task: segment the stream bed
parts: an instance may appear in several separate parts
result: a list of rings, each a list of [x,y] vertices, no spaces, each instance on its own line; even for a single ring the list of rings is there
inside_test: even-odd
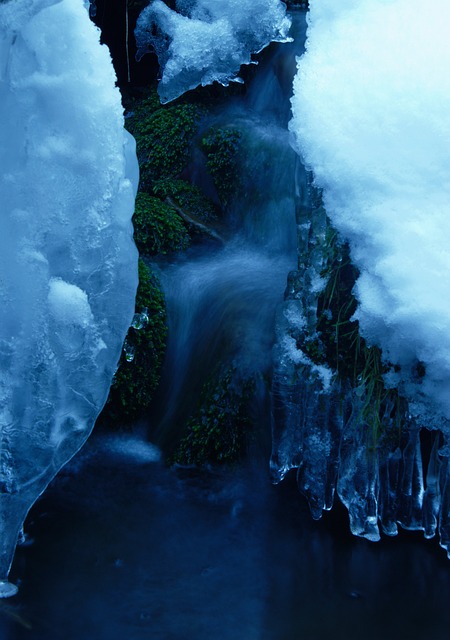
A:
[[[338,508],[315,523],[293,480],[271,487],[266,460],[255,458],[250,466],[219,471],[164,467],[157,449],[134,436],[95,436],[55,480],[28,516],[26,545],[19,546],[10,576],[21,587],[17,596],[0,604],[0,637],[4,640],[148,640],[236,640],[293,640],[421,638],[446,640],[450,621],[450,565],[436,541],[424,541],[421,535],[402,531],[398,537],[373,543],[349,535],[346,514]]]

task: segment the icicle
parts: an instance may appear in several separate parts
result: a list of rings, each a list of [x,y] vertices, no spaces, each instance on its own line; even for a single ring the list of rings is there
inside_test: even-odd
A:
[[[376,447],[373,446],[373,438],[370,427],[364,420],[362,415],[363,400],[354,401],[352,415],[344,428],[341,446],[341,458],[339,476],[337,488],[338,494],[349,513],[351,530],[354,535],[364,537],[372,541],[378,541],[380,537],[378,526],[378,503],[377,499],[378,487],[378,457]]]
[[[430,538],[434,537],[437,527],[441,497],[440,486],[440,479],[441,461],[439,457],[439,446],[441,438],[440,432],[434,432],[434,441],[429,461],[426,479],[426,488],[423,501],[423,518],[424,534],[426,538]]]
[[[129,25],[128,4],[128,0],[125,0],[125,46],[126,54],[127,76],[127,80],[129,84],[131,81],[130,69],[129,46]]]
[[[401,524],[403,528],[410,530],[423,530],[422,517],[422,509],[424,490],[421,451],[419,433],[420,435],[420,429],[414,425],[411,425],[407,443],[403,451],[402,457],[403,463],[403,470],[397,520]]]
[[[440,546],[446,550],[450,560],[450,468],[447,450],[442,457],[441,478],[441,500],[439,516],[439,528]]]
[[[401,474],[401,464],[402,456],[400,446],[400,440],[402,424],[399,420],[401,414],[396,405],[398,398],[389,396],[385,399],[383,415],[380,422],[381,434],[378,446],[379,472],[379,517],[382,529],[386,535],[393,536],[398,535],[397,518],[398,502]]]
[[[271,479],[274,484],[281,481],[289,470],[299,466],[301,453],[300,405],[299,401],[300,393],[300,382],[292,365],[289,367],[282,355],[277,355],[275,346],[274,360],[280,364],[275,372],[274,370],[271,396],[272,414],[272,454],[270,462]]]
[[[332,393],[318,393],[317,388],[306,380],[304,384],[303,423],[303,438],[302,456],[297,475],[297,481],[300,492],[306,497],[313,519],[320,519],[323,510],[328,510],[332,508],[339,464],[339,448],[342,426],[342,410],[338,403],[339,389],[333,389]]]
[[[386,453],[386,456],[380,456],[379,467],[379,516],[383,532],[387,535],[394,536],[398,534],[398,529],[396,521],[396,517],[398,505],[398,491],[400,475],[401,451],[398,446],[393,452]]]

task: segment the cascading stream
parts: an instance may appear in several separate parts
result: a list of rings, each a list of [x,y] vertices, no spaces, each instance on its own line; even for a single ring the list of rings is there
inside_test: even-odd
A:
[[[270,373],[275,309],[282,299],[288,273],[296,264],[296,241],[295,210],[297,205],[296,184],[304,178],[304,170],[291,147],[287,124],[289,114],[286,76],[293,73],[293,59],[303,48],[301,33],[305,30],[304,14],[294,14],[294,31],[301,34],[294,44],[273,45],[267,52],[244,97],[235,99],[213,116],[220,126],[239,131],[241,144],[239,190],[231,196],[227,211],[227,222],[231,237],[223,247],[207,244],[193,249],[183,256],[160,266],[168,313],[169,343],[156,412],[160,416],[157,430],[163,446],[195,407],[202,386],[221,363],[234,368],[242,378],[254,377],[264,397],[262,377]],[[201,166],[191,172],[201,181]]]

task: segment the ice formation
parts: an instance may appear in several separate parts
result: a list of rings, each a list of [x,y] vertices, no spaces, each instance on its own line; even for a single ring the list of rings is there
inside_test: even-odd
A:
[[[135,32],[138,60],[147,52],[153,50],[157,53],[162,73],[158,91],[163,104],[173,100],[185,92],[198,86],[211,84],[215,81],[227,86],[230,81],[241,81],[237,75],[241,65],[251,63],[251,54],[260,51],[272,41],[287,42],[290,23],[284,4],[279,0],[193,0],[176,0],[177,11],[172,10],[161,0],[153,0],[139,15]]]
[[[419,0],[315,0],[310,7],[306,53],[300,58],[294,86],[292,130],[295,145],[313,176],[313,186],[304,174],[298,210],[299,270],[290,276],[286,300],[278,315],[273,392],[273,450],[271,465],[274,481],[279,481],[289,469],[296,468],[299,487],[308,500],[314,517],[319,518],[323,509],[331,509],[335,490],[349,511],[351,532],[375,541],[380,537],[379,526],[388,535],[396,535],[398,522],[406,529],[422,529],[427,538],[439,531],[440,543],[450,555],[450,448],[450,251],[447,238],[450,234],[450,118],[450,50],[445,26],[450,18],[450,6],[443,0],[429,2],[425,19]],[[352,319],[358,320],[360,332],[372,349],[381,348],[384,367],[353,380],[340,377],[327,363],[315,362],[318,351],[325,350],[319,326],[323,291],[338,285],[327,280],[331,263],[342,264],[344,245],[330,241],[337,228],[341,243],[348,242],[351,258],[360,272],[354,290],[358,305]],[[338,334],[339,317],[327,310]]]
[[[29,508],[64,463],[81,447],[106,399],[126,331],[132,321],[137,280],[137,253],[132,238],[131,218],[139,173],[132,139],[123,129],[123,111],[108,50],[99,44],[99,34],[81,0],[11,0],[0,5],[0,191],[2,232],[0,239],[0,415],[0,596],[12,595],[15,589],[7,580],[18,534]]]
[[[357,315],[363,335],[372,343],[382,347],[385,358],[401,367],[400,373],[391,375],[389,384],[400,384],[411,402],[410,409],[428,426],[431,413],[450,418],[450,252],[448,240],[450,233],[450,183],[448,172],[450,161],[450,49],[445,25],[450,18],[450,5],[444,0],[431,0],[424,20],[421,0],[362,0],[337,3],[333,0],[317,0],[311,4],[307,51],[300,62],[295,84],[292,127],[298,148],[314,175],[315,184],[323,189],[324,204],[333,224],[350,243],[352,259],[362,273],[355,288],[359,304]],[[419,361],[424,364],[426,374],[419,379],[411,375]]]

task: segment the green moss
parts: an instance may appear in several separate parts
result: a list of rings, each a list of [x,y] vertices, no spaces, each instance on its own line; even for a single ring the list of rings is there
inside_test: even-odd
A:
[[[153,181],[164,178],[172,178],[180,174],[188,163],[193,139],[197,129],[198,123],[204,114],[204,109],[194,104],[180,104],[167,107],[160,105],[156,94],[152,92],[150,96],[136,104],[132,116],[126,119],[126,127],[136,139],[137,151],[141,175],[140,189],[150,192]]]
[[[350,260],[348,244],[342,245],[338,243],[337,236],[334,232],[329,239],[327,248],[328,258],[326,267],[320,276],[328,281],[318,301],[318,319],[317,328],[324,348],[323,353],[324,361],[343,378],[348,378],[355,382],[365,364],[361,360],[361,344],[358,344],[359,339],[359,323],[351,318],[358,307],[352,291],[359,273]]]
[[[320,275],[328,282],[318,300],[318,310],[317,335],[312,338],[306,337],[301,346],[315,364],[325,364],[335,371],[344,387],[352,387],[361,401],[361,411],[360,422],[366,424],[371,442],[377,444],[382,436],[385,441],[389,437],[385,430],[394,426],[394,438],[398,438],[405,413],[405,401],[399,395],[397,389],[386,389],[383,377],[389,370],[391,366],[383,361],[381,350],[376,346],[368,345],[360,334],[359,323],[353,317],[358,304],[352,292],[359,273],[350,260],[349,249],[347,245],[339,243],[337,235],[331,227],[324,248],[324,253],[328,256],[327,265]]]
[[[209,463],[228,464],[238,461],[244,454],[247,448],[250,427],[249,410],[249,401],[254,391],[254,384],[252,380],[242,380],[233,368],[229,368],[206,383],[202,391],[199,409],[188,421],[185,434],[170,460],[171,463],[204,465]]]
[[[199,188],[183,180],[171,179],[162,179],[154,183],[153,188],[153,193],[163,200],[169,197],[173,199],[181,209],[185,210],[189,215],[202,221],[207,222],[214,221],[217,217],[216,207],[202,192]]]
[[[235,129],[213,128],[208,131],[201,141],[202,148],[207,157],[207,167],[212,177],[220,199],[225,206],[229,203],[232,195],[234,193],[239,182],[239,174],[238,161],[241,135],[239,131]]]
[[[140,254],[153,256],[159,254],[164,254],[174,251],[185,249],[189,243],[189,237],[182,219],[174,209],[157,198],[141,191],[137,196],[135,206],[135,211],[133,219],[134,227],[134,238]]]
[[[137,292],[135,309],[137,314],[145,314],[149,319],[140,329],[130,328],[124,346],[118,369],[115,375],[108,400],[101,416],[101,422],[110,425],[116,425],[131,422],[143,415],[150,404],[154,392],[159,382],[161,368],[166,346],[167,332],[165,302],[157,277],[145,264],[142,260],[139,260],[139,284]]]
[[[133,98],[128,98],[125,104],[126,112],[126,125],[128,130],[133,129],[133,131],[139,131],[139,122],[146,118],[161,107],[161,104],[157,92],[156,87],[150,87],[149,90],[138,96]]]

